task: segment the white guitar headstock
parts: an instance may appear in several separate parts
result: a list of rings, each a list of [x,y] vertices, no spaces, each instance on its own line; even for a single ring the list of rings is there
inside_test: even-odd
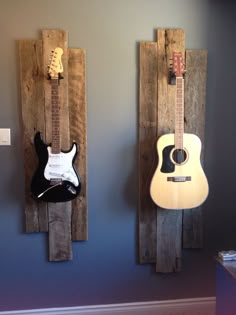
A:
[[[60,75],[63,71],[63,67],[61,57],[63,53],[63,52],[62,48],[58,47],[54,49],[52,52],[50,58],[50,63],[48,67],[48,76],[51,78],[55,78],[55,79],[60,77]]]

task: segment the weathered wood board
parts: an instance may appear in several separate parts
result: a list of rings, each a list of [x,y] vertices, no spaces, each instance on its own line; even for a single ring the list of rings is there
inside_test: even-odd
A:
[[[140,44],[140,54],[139,99],[139,259],[140,263],[151,263],[156,261],[156,207],[150,197],[149,189],[150,185],[151,177],[154,171],[155,162],[153,153],[157,134],[157,42],[144,42]]]
[[[44,89],[43,82],[44,72],[43,61],[42,40],[20,40],[19,45],[20,71],[21,95],[22,113],[23,135],[24,162],[25,178],[25,229],[27,233],[36,232],[44,232],[48,231],[47,208],[47,204],[42,202],[36,202],[31,198],[30,185],[32,176],[37,166],[37,158],[33,142],[35,131],[41,131],[43,137],[45,134],[45,122],[44,118],[45,114],[44,99]]]
[[[182,52],[183,56],[185,55],[185,32],[181,29],[157,29],[158,59],[158,98],[157,105],[158,109],[157,118],[157,138],[166,133],[174,133],[174,128],[175,99],[176,85],[169,85],[169,77],[168,75],[173,52]],[[156,266],[156,272],[166,272],[181,271],[181,258],[182,236],[182,210],[164,210],[158,207],[157,208],[157,217]]]
[[[158,208],[157,213],[157,247],[156,268],[156,272],[166,273],[175,272],[179,272],[181,269],[181,265],[182,237],[182,210],[169,210]]]
[[[168,75],[173,51],[180,52],[185,56],[185,32],[181,29],[157,29],[157,42],[140,42],[139,103],[139,263],[156,263],[156,271],[166,273],[180,271],[182,247],[187,248],[201,248],[203,241],[203,231],[202,212],[201,208],[182,210],[168,210],[159,208],[152,202],[149,191],[150,181],[157,164],[156,142],[158,137],[164,134],[174,132],[175,114],[175,85],[169,85]],[[186,63],[187,73],[185,79],[185,132],[197,134],[204,145],[206,70],[207,52],[202,50],[186,50]]]
[[[69,111],[70,119],[70,142],[76,141],[79,145],[79,153],[78,151],[79,158],[77,158],[74,165],[79,175],[81,182],[81,190],[78,198],[74,199],[72,202],[72,240],[78,241],[81,240],[88,240],[88,235],[87,192],[87,166],[86,159],[87,145],[86,126],[87,122],[86,111],[86,75],[85,71],[86,67],[86,53],[84,49],[68,49],[68,71],[69,95],[70,113]]]
[[[25,166],[25,212],[26,232],[49,231],[49,261],[62,261],[72,259],[72,251],[71,240],[88,240],[87,205],[87,176],[86,151],[87,147],[86,130],[86,95],[85,50],[81,49],[68,49],[67,44],[67,32],[60,30],[42,30],[42,40],[19,40],[21,90],[23,133],[24,160]],[[60,95],[61,127],[61,140],[62,150],[67,150],[70,148],[72,139],[78,143],[80,150],[75,162],[75,167],[80,177],[82,184],[81,195],[72,202],[58,203],[48,203],[35,201],[31,196],[30,191],[30,183],[34,172],[37,166],[37,159],[33,143],[33,139],[36,131],[40,131],[43,139],[47,143],[51,143],[51,90],[50,81],[46,80],[47,76],[47,67],[50,57],[50,52],[60,46],[63,50],[62,60],[63,68],[63,80],[60,80],[60,85],[59,89]],[[71,86],[67,85],[69,79]]]
[[[42,33],[43,46],[43,50],[44,78],[47,78],[47,66],[49,63],[51,51],[58,47],[63,49],[62,61],[63,67],[63,78],[60,82],[60,86],[59,90],[60,96],[60,106],[61,122],[60,126],[61,130],[61,145],[63,150],[66,150],[70,148],[70,141],[69,118],[69,113],[68,90],[68,56],[67,49],[68,51],[67,42],[67,32],[60,30],[43,30]],[[49,143],[51,142],[51,129],[52,125],[51,110],[51,87],[50,80],[44,80],[45,100],[45,107],[46,137],[46,142]]]
[[[205,120],[206,87],[207,59],[207,50],[186,50],[186,68],[187,72],[185,78],[185,132],[196,134],[200,138],[202,143],[201,160],[203,165],[204,151],[204,142]],[[184,210],[183,223],[183,248],[203,248],[203,218],[202,207],[197,207],[199,208]]]
[[[71,202],[66,202],[64,203],[48,203],[49,207],[48,215],[49,219],[49,261],[63,261],[72,259],[72,254],[71,231]]]
[[[61,139],[61,144],[62,150],[68,150],[70,147],[69,113],[68,90],[68,73],[67,36],[67,32],[60,30],[42,30],[43,49],[44,69],[44,78],[47,78],[47,68],[50,58],[51,51],[58,47],[63,49],[62,61],[63,67],[63,80],[60,80],[60,84],[59,91],[60,95],[59,97],[60,101]],[[67,202],[63,203],[48,203],[49,229],[49,261],[68,260],[72,259],[71,232],[71,212],[72,206],[71,202]],[[51,85],[50,80],[44,80],[45,102],[46,143],[50,143],[52,138],[51,95]]]

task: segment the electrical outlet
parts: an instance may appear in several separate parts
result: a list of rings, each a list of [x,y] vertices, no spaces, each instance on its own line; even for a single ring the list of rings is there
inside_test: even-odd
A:
[[[0,145],[11,145],[11,136],[10,129],[8,128],[0,128]]]

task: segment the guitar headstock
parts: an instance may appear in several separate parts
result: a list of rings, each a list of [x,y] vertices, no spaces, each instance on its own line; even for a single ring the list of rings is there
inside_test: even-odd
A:
[[[48,66],[48,76],[49,78],[53,78],[55,79],[60,78],[60,75],[63,71],[63,67],[61,59],[63,52],[62,48],[58,47],[56,49],[51,52],[50,59],[50,63]]]
[[[184,59],[181,52],[173,52],[173,71],[176,77],[183,77],[185,73],[185,70]]]

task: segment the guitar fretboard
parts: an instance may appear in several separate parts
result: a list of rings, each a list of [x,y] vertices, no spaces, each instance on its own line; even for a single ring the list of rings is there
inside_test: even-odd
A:
[[[51,84],[51,101],[52,121],[52,140],[51,149],[53,154],[57,154],[60,153],[61,148],[60,131],[60,113],[59,94],[59,82],[58,78],[53,78],[50,80]]]
[[[175,148],[178,149],[183,149],[183,144],[184,124],[184,79],[181,77],[177,77],[176,80],[176,94],[175,113]]]

